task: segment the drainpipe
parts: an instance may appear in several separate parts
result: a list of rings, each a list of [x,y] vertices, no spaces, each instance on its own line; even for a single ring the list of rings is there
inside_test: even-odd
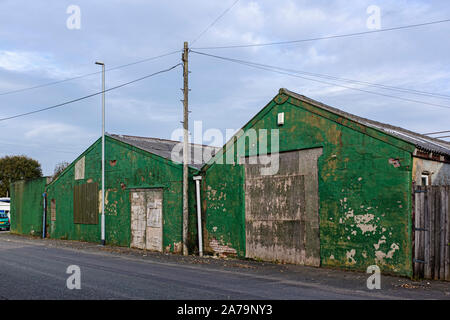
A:
[[[47,200],[47,195],[45,191],[42,195],[43,197],[43,221],[42,238],[44,239],[46,236],[46,218]]]
[[[194,179],[196,183],[196,192],[197,212],[197,224],[198,238],[199,256],[203,256],[203,249],[202,230],[201,209],[200,185],[200,182],[202,178],[201,176],[196,176],[192,179]]]
[[[105,63],[96,61],[95,64],[102,66],[102,143],[101,147],[102,149],[102,153],[101,174],[102,184],[101,195],[102,193],[101,202],[102,209],[101,220],[101,243],[104,247],[105,243]]]

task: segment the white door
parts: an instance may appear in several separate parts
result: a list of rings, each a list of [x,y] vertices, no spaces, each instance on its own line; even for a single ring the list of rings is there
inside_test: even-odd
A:
[[[158,189],[139,189],[130,192],[131,200],[131,247],[163,252],[162,251],[162,190]]]

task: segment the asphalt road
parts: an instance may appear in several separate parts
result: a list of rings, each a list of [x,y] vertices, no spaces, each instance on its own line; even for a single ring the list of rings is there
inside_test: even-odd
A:
[[[409,279],[401,279],[394,277],[383,278],[383,290],[367,290],[366,285],[367,274],[362,273],[348,272],[243,261],[206,258],[184,257],[120,248],[105,248],[92,244],[66,241],[33,239],[16,236],[1,231],[0,236],[0,299],[222,299],[400,299],[429,298],[450,299],[450,284],[441,282],[426,287],[422,282],[412,289],[403,288],[400,284],[408,283]],[[81,289],[68,289],[66,283],[69,276],[66,272],[69,265],[78,265],[81,272]]]

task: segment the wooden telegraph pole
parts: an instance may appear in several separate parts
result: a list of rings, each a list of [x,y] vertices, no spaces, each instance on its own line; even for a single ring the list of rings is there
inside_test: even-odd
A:
[[[182,54],[183,70],[184,85],[183,90],[184,95],[183,102],[184,111],[183,122],[184,135],[183,138],[183,255],[188,255],[187,241],[188,235],[188,168],[189,151],[188,142],[188,95],[189,91],[188,84],[188,50],[188,42],[184,42],[184,49]]]

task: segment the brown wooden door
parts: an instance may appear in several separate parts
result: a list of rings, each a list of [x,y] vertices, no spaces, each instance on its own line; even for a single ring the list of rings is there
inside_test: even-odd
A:
[[[450,280],[450,186],[432,186],[416,186],[413,191],[414,211],[413,246],[414,246],[413,257],[414,277],[439,280]]]

